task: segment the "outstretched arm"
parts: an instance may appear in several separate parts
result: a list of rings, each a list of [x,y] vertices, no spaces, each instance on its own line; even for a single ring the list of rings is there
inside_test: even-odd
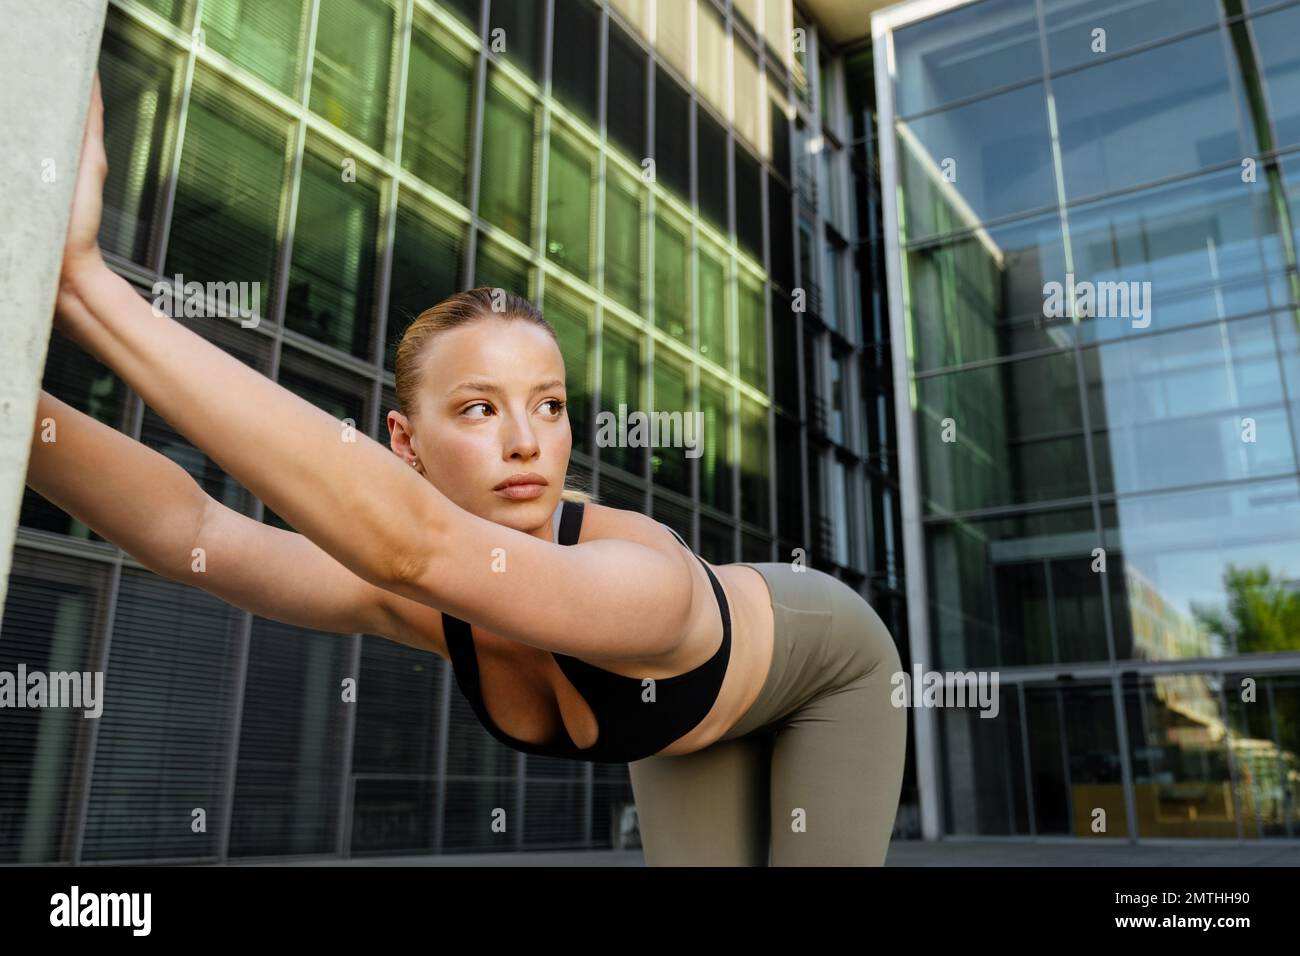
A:
[[[42,391],[39,398],[26,482],[34,490],[130,554],[146,568],[163,577],[204,590],[235,606],[283,623],[335,633],[370,633],[429,650],[438,650],[433,623],[410,613],[412,602],[361,580],[301,535],[255,521],[208,496],[183,468],[157,451]]]
[[[573,655],[648,657],[677,645],[692,601],[692,568],[676,549],[667,552],[631,541],[601,540],[570,547],[558,546],[466,512],[372,439],[283,388],[155,309],[103,263],[97,244],[100,201],[106,166],[102,143],[102,103],[95,80],[58,298],[58,328],[112,369],[177,430],[305,536],[365,581],[479,624],[512,639]]]

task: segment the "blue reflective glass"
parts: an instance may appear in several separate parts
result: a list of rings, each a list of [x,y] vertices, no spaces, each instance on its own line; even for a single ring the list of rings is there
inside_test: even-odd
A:
[[[1243,152],[1238,126],[1238,114],[1228,76],[1222,36],[1215,30],[1059,77],[1052,81],[1061,145],[1065,193],[1068,200],[1097,195],[1171,176],[1195,172],[1223,162],[1239,160]]]
[[[1282,148],[1300,143],[1300,41],[1300,6],[1293,6],[1239,23],[1233,27],[1234,48],[1239,59],[1247,59],[1242,65],[1243,73],[1250,80],[1253,69],[1261,74],[1265,94],[1263,104],[1247,96],[1247,103],[1252,112],[1252,122],[1262,121],[1269,127],[1273,140],[1271,148]],[[1249,61],[1251,50],[1258,59],[1254,64]]]
[[[986,99],[897,124],[906,236],[910,240],[972,228],[982,222],[1055,205],[1056,197],[1047,109],[1042,84],[1035,84]]]
[[[897,30],[893,36],[894,58],[897,65],[895,94],[897,115],[906,116],[1018,82],[1041,76],[1042,66],[1034,0],[985,0]]]
[[[1240,168],[1233,168],[1157,188],[1077,207],[1068,213],[1075,282],[1090,282],[1098,289],[1096,317],[1082,320],[1079,333],[1083,341],[1103,341],[1160,329],[1270,309],[1270,288],[1286,266],[1267,182],[1242,183]],[[1100,295],[1102,282],[1120,286],[1122,295]]]
[[[1218,20],[1218,0],[1111,0],[1101,3],[1096,0],[1043,0],[1049,67],[1053,72],[1076,66],[1147,43],[1216,24]]]
[[[1224,488],[1122,498],[1102,510],[1117,655],[1151,660],[1174,659],[1300,648],[1300,632],[1284,626],[1286,608],[1295,601],[1293,582],[1300,578],[1300,487],[1294,478]]]
[[[1293,473],[1296,467],[1276,340],[1269,315],[1201,326],[1085,350],[1083,356],[1099,492],[1119,494]]]

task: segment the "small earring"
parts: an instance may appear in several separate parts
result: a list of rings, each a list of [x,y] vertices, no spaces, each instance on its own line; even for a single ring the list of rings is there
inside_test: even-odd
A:
[[[418,457],[414,457],[410,462],[411,466],[418,468],[419,464]]]

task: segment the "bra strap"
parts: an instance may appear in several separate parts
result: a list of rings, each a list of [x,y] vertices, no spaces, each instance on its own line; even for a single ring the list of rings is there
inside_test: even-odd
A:
[[[578,540],[584,512],[584,502],[565,500],[562,503],[562,511],[559,529],[558,540],[561,545],[575,545]]]

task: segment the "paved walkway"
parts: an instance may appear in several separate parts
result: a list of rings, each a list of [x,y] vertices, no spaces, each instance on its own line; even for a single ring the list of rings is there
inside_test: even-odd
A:
[[[1135,846],[1123,843],[1105,846],[1086,845],[1061,841],[1017,842],[951,840],[938,842],[896,841],[891,847],[886,866],[939,866],[1137,866],[1160,867],[1195,866],[1255,867],[1260,866],[1300,867],[1300,842],[1188,842]],[[242,866],[312,865],[339,866],[644,866],[641,851],[579,851],[366,857],[343,860],[335,858],[293,859],[231,863]]]

